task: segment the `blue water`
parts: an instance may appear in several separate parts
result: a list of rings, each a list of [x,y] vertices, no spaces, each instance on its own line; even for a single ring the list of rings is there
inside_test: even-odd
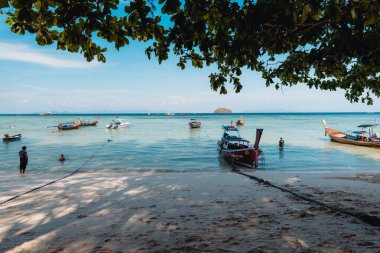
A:
[[[192,114],[169,116],[162,115],[130,114],[122,115],[118,117],[131,123],[130,127],[123,129],[109,130],[103,127],[113,119],[114,115],[64,115],[50,116],[28,115],[0,115],[0,135],[22,133],[23,137],[20,141],[8,143],[0,143],[0,171],[18,171],[18,150],[24,145],[28,147],[29,160],[28,171],[41,172],[67,172],[80,168],[92,171],[108,169],[113,170],[139,170],[148,171],[153,170],[176,171],[218,171],[229,170],[230,166],[218,158],[216,143],[222,133],[222,125],[239,119],[241,114],[225,114],[221,115],[209,114]],[[254,143],[256,127],[264,129],[260,145],[264,152],[266,162],[259,165],[261,170],[280,171],[340,171],[344,170],[357,171],[380,170],[380,150],[353,146],[331,142],[324,132],[321,120],[325,119],[330,127],[342,131],[357,130],[356,126],[365,123],[372,123],[380,114],[354,113],[335,113],[289,114],[242,114],[246,124],[240,128],[240,135]],[[76,130],[59,132],[55,126],[58,122],[76,121],[79,117],[90,120],[99,118],[99,124],[95,127],[86,127]],[[188,129],[188,120],[193,117],[201,117],[202,125],[201,129]],[[278,149],[278,141],[281,136],[285,139],[285,147],[282,151]],[[63,163],[58,162],[59,154],[64,154],[67,160]]]

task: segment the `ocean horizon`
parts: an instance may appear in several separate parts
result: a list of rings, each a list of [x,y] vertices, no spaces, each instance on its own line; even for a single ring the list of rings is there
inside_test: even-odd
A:
[[[320,111],[322,112],[239,112],[225,113],[203,112],[128,112],[130,113],[122,112],[51,112],[50,111],[51,115],[41,115],[42,113],[35,112],[33,113],[0,113],[0,116],[60,116],[80,115],[91,116],[113,116],[117,115],[130,116],[137,116],[156,115],[165,116],[198,115],[252,115],[259,114],[257,115],[276,114],[310,114],[322,115],[325,114],[380,114],[380,112],[363,112],[365,111],[357,112],[326,112]],[[167,115],[169,114],[175,114],[173,115]]]

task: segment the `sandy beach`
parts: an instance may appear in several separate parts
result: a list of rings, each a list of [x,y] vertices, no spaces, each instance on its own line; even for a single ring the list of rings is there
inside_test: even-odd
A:
[[[320,207],[295,198],[288,194],[264,185],[232,172],[147,173],[102,171],[100,172],[81,172],[63,180],[26,195],[0,206],[0,252],[380,252],[380,227],[373,227],[355,218],[330,211]],[[372,215],[380,216],[380,174],[316,173],[302,173],[298,172],[276,173],[265,171],[258,171],[253,174],[266,179],[276,184],[327,203],[351,210],[364,211]],[[40,185],[62,176],[56,173],[40,174],[27,174],[23,178],[16,174],[0,176],[0,202]]]

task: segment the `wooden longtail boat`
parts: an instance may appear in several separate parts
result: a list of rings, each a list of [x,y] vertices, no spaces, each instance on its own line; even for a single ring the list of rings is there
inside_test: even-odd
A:
[[[9,134],[4,134],[3,141],[6,142],[10,142],[18,140],[22,139],[21,138],[21,134],[17,134],[12,136],[9,136]]]
[[[239,126],[243,126],[244,125],[244,121],[242,115],[240,119],[236,121],[236,125]]]
[[[192,129],[193,128],[200,128],[201,126],[201,122],[200,120],[196,121],[197,120],[193,118],[189,120],[191,121],[188,123],[190,128]]]
[[[58,125],[58,129],[61,130],[67,130],[78,129],[80,125],[80,122],[73,122],[71,123],[61,123]]]
[[[370,128],[370,130],[368,136],[359,135],[355,135],[346,133],[336,130],[327,127],[327,124],[325,120],[322,120],[325,129],[325,133],[327,133],[332,141],[334,141],[345,144],[355,145],[369,147],[373,147],[380,148],[380,139],[379,139],[373,134],[373,130],[372,128],[378,124],[373,124],[361,125],[357,127],[366,128]]]
[[[258,163],[259,157],[263,155],[263,151],[259,148],[259,144],[263,129],[256,129],[256,140],[254,145],[252,146],[249,145],[249,141],[241,137],[237,128],[232,125],[230,126],[223,126],[224,131],[221,140],[218,141],[218,150],[220,157],[224,158],[227,162],[235,163],[246,166],[252,168],[258,168]]]
[[[80,126],[96,126],[98,122],[97,120],[91,121],[84,120],[80,120],[80,122],[79,120]]]

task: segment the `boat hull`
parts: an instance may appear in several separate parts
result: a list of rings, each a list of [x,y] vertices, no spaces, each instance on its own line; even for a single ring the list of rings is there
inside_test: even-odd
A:
[[[94,122],[84,123],[80,123],[80,126],[96,126],[98,122],[99,121],[92,121]]]
[[[129,124],[130,123],[123,123],[121,124],[108,124],[104,127],[108,129],[112,129],[127,128]]]
[[[189,126],[191,129],[196,128],[200,128],[201,127],[201,123],[189,123]]]
[[[79,126],[65,127],[59,127],[58,125],[58,129],[64,131],[65,130],[69,130],[78,129],[79,127]]]
[[[238,164],[251,168],[257,168],[258,166],[258,158],[260,154],[260,153],[259,149],[252,148],[232,149],[225,149],[221,143],[219,141],[218,146],[218,148],[219,156],[228,162],[234,164]]]
[[[16,141],[21,139],[21,134],[17,134],[17,135],[6,137],[3,138],[3,142],[11,142]]]
[[[63,124],[59,124],[58,126],[58,130],[69,130],[78,129],[80,127],[80,123],[78,122],[72,122],[74,123],[66,124],[67,123]]]
[[[244,125],[244,121],[242,120],[238,120],[237,122],[236,120],[236,125],[239,126],[243,126]]]

